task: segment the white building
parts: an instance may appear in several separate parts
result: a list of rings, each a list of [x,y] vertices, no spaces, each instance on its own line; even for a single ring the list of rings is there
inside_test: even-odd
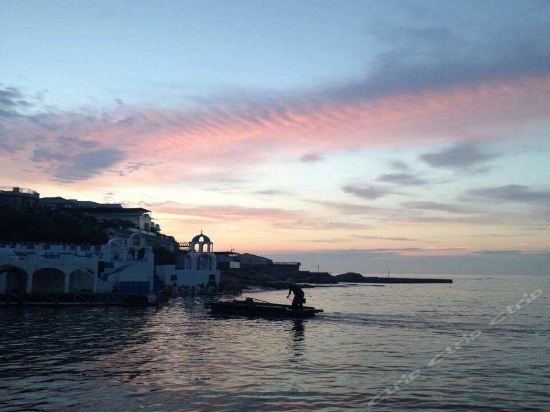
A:
[[[21,292],[36,294],[87,292],[97,293],[117,291],[121,293],[146,295],[153,299],[155,290],[154,267],[154,258],[152,247],[146,246],[143,237],[137,232],[126,238],[112,238],[107,244],[94,246],[41,243],[0,243],[0,293]]]
[[[188,245],[189,249],[185,254],[179,256],[175,265],[155,265],[152,247],[147,246],[143,234],[136,232],[125,238],[119,237],[110,239],[107,244],[94,246],[42,243],[0,243],[0,294],[11,293],[43,294],[84,292],[99,293],[115,291],[119,293],[147,296],[152,304],[155,300],[157,291],[167,285],[190,286],[219,284],[220,273],[217,269],[216,257],[213,252],[213,244],[208,237],[202,234],[195,236]]]
[[[213,251],[213,244],[208,236],[201,233],[192,239],[191,242],[182,245],[188,250],[183,254],[177,257],[175,265],[156,265],[156,272],[159,277],[164,280],[165,284],[178,287],[184,286],[213,285],[219,285],[220,276],[220,272],[217,267],[217,258]]]

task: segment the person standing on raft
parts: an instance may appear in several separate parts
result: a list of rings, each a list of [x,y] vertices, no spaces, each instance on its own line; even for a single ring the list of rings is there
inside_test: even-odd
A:
[[[291,283],[290,285],[289,283],[289,292],[287,296],[288,299],[291,293],[295,294],[292,302],[292,305],[293,309],[301,310],[303,309],[303,305],[306,301],[305,297],[304,296],[304,292],[301,287],[295,284]]]

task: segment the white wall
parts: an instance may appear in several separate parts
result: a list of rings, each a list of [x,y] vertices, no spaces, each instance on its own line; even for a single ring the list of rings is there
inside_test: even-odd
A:
[[[216,284],[219,285],[220,275],[220,270],[204,270],[182,269],[176,269],[175,265],[156,265],[156,272],[159,277],[164,280],[166,285],[173,285],[175,280],[172,280],[172,276],[177,276],[177,287],[186,286],[191,286],[206,285],[208,283],[210,275],[214,275],[216,280]]]

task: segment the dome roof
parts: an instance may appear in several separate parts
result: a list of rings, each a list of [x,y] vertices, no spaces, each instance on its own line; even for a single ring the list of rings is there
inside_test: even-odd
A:
[[[198,243],[202,242],[203,243],[211,243],[211,241],[209,237],[205,235],[201,232],[201,234],[199,234],[193,237],[192,242],[193,243]]]

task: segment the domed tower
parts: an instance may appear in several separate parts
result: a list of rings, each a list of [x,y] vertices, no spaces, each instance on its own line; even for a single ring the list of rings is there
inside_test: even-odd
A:
[[[186,261],[185,268],[188,270],[196,270],[203,271],[201,270],[217,271],[217,260],[215,255],[213,252],[213,243],[208,236],[202,233],[202,232],[194,237],[189,244],[189,251],[186,257]]]
[[[213,243],[208,236],[204,235],[201,230],[201,233],[193,237],[189,245],[190,252],[213,252]]]

